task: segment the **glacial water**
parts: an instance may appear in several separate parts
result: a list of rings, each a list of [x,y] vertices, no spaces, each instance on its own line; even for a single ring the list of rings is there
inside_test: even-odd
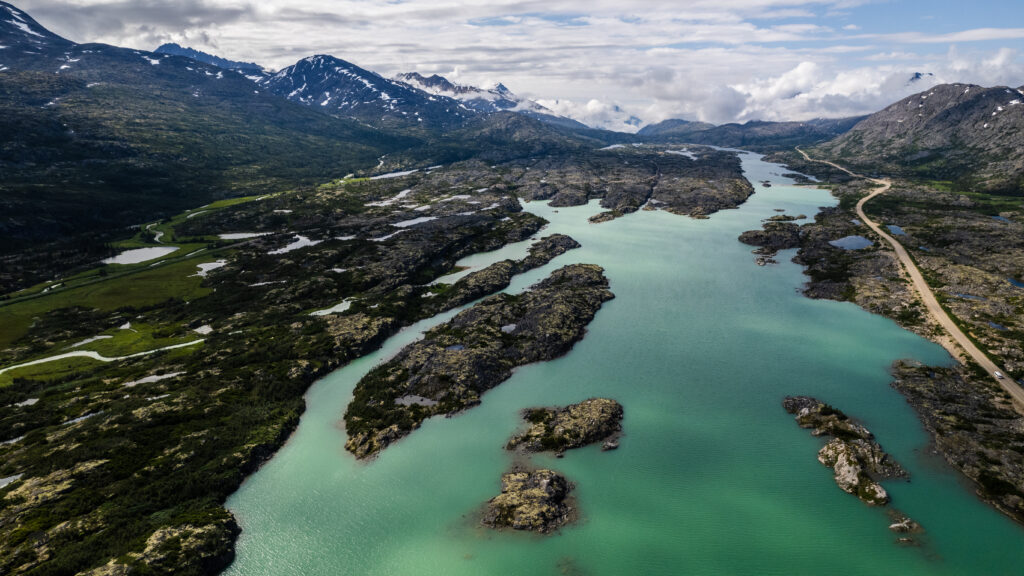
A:
[[[811,214],[834,201],[826,192],[791,186],[783,168],[744,154],[744,167],[758,191],[744,206],[699,221],[662,212],[642,212],[595,226],[586,220],[599,206],[554,209],[535,202],[525,207],[551,221],[549,231],[570,234],[584,246],[516,279],[510,291],[521,290],[566,263],[591,262],[604,266],[617,299],[605,304],[582,341],[564,358],[519,369],[510,380],[484,395],[482,405],[452,418],[435,418],[371,462],[357,462],[343,450],[345,435],[339,421],[355,384],[366,371],[416,338],[421,330],[451,317],[451,312],[403,331],[377,352],[329,375],[310,389],[301,425],[285,447],[227,502],[243,528],[230,576],[341,575],[453,576],[508,575],[1020,575],[1024,569],[1024,530],[976,499],[967,483],[928,449],[928,438],[905,400],[888,386],[891,361],[908,357],[935,364],[951,362],[943,349],[851,304],[809,300],[798,292],[804,278],[787,251],[775,266],[758,267],[736,236],[782,208],[789,214]],[[499,492],[499,479],[515,458],[501,447],[520,423],[518,413],[524,407],[570,403],[598,395],[618,399],[625,407],[624,434],[618,451],[601,453],[596,446],[569,452],[564,459],[532,457],[534,465],[554,467],[575,482],[580,522],[548,537],[479,528],[480,505]],[[920,547],[897,546],[885,512],[840,491],[815,455],[823,442],[797,426],[781,406],[783,396],[812,394],[861,419],[912,474],[912,482],[886,482],[895,506],[927,528]]]
[[[163,247],[154,247],[131,249],[120,253],[114,256],[101,261],[106,264],[136,264],[156,259],[171,254],[179,249],[175,246],[167,246]]]

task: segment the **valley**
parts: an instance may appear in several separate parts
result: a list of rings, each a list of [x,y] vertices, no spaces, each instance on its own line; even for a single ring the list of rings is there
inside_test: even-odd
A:
[[[155,51],[69,40],[12,4],[0,0],[0,574],[43,576],[358,574],[820,574],[1016,574],[1024,554],[1024,209],[1021,88],[946,82],[920,72],[884,85],[901,96],[874,114],[841,98],[818,102],[827,118],[761,108],[767,95],[794,106],[818,90],[791,75],[775,86],[758,79],[713,89],[720,102],[673,117],[652,104],[648,124],[628,116],[626,133],[587,120],[592,113],[626,117],[618,105],[550,98],[423,61],[384,73],[359,65],[373,45],[342,57],[288,45],[276,58],[278,69],[182,46],[189,35],[149,36]],[[467,21],[460,32],[520,25],[508,19]],[[594,23],[574,18],[533,21],[568,31]],[[288,26],[312,22],[299,9],[279,12]],[[642,90],[672,75],[653,68]],[[525,63],[499,71],[521,81]],[[500,53],[480,48],[477,65]]]

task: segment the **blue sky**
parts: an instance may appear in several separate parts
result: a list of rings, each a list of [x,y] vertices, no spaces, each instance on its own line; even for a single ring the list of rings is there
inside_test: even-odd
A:
[[[49,28],[76,41],[98,41],[146,49],[171,40],[224,56],[281,68],[309,54],[329,53],[386,75],[409,71],[442,74],[459,83],[486,85],[499,82],[566,115],[603,127],[635,131],[631,116],[649,122],[674,117],[720,123],[756,119],[797,120],[868,113],[939,81],[1024,86],[1024,3],[1020,0],[929,1],[881,0],[431,0],[24,0],[15,3]],[[919,82],[909,82],[914,72],[932,73]]]

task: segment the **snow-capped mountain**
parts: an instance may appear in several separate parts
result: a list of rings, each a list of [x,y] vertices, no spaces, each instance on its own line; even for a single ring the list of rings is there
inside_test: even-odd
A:
[[[483,89],[473,86],[456,84],[437,74],[427,77],[415,72],[398,75],[396,79],[431,94],[452,98],[462,101],[467,107],[482,112],[512,111],[525,114],[550,123],[576,128],[587,128],[584,124],[557,114],[537,102],[518,96],[500,83],[489,89]]]
[[[429,93],[403,82],[391,80],[343,60],[327,55],[316,55],[304,59],[291,66],[257,81],[261,86],[288,99],[334,114],[356,118],[373,123],[416,123],[431,127],[455,126],[479,113],[457,99]]]
[[[4,57],[16,52],[29,55],[54,48],[70,46],[71,42],[52,33],[39,24],[29,15],[6,3],[0,3],[0,37],[3,41],[0,45],[0,63],[4,62]]]

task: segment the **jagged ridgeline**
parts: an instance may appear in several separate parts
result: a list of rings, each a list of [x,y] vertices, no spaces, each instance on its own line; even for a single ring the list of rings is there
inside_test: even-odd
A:
[[[345,448],[361,458],[371,456],[420,426],[425,419],[435,415],[454,413],[478,404],[482,394],[510,377],[513,368],[529,363],[552,359],[564,354],[584,335],[585,329],[603,303],[613,297],[601,267],[593,265],[578,264],[564,267],[520,295],[499,294],[486,299],[458,315],[450,321],[427,332],[424,338],[404,348],[395,358],[371,371],[356,386],[353,399],[344,416],[349,439]]]

